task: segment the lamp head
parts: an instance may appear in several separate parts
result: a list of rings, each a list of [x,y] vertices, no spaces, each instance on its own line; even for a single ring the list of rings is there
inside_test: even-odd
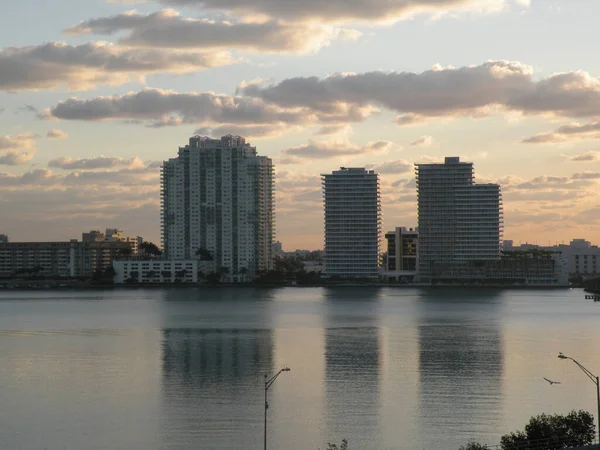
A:
[[[567,355],[566,357],[561,351],[558,356],[559,359],[568,359]]]
[[[288,367],[284,367],[282,370],[282,371],[287,372],[289,372],[291,369]]]

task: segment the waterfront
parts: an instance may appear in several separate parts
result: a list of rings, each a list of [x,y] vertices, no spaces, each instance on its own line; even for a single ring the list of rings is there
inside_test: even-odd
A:
[[[488,444],[498,443],[501,435],[523,426],[531,415],[543,412],[566,412],[574,408],[596,411],[595,388],[575,366],[555,358],[559,351],[577,358],[594,372],[600,372],[599,336],[600,304],[585,299],[582,290],[467,290],[366,288],[190,289],[83,291],[0,291],[0,402],[1,438],[5,449],[38,449],[250,449],[262,447],[263,376],[287,365],[293,370],[282,375],[269,391],[269,448],[314,450],[347,437],[351,450],[393,449],[456,449],[472,437]],[[543,376],[563,382],[552,387],[542,380]]]

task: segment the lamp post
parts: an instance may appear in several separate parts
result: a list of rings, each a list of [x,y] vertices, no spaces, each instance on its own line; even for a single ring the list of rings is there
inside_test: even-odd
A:
[[[599,437],[600,439],[600,378],[591,372],[576,360],[572,358],[565,355],[561,352],[558,356],[559,359],[570,360],[574,362],[588,377],[597,387],[597,397],[598,417],[597,415]]]
[[[267,394],[268,390],[277,378],[282,372],[289,372],[291,369],[287,367],[282,368],[282,369],[269,379],[267,374],[264,375],[265,379],[265,386],[264,390],[265,392],[264,415],[264,450],[267,450],[267,413],[268,407]]]

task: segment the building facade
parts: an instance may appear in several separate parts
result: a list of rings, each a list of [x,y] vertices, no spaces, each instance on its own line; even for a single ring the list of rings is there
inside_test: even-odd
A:
[[[534,244],[522,244],[514,247],[514,241],[510,240],[503,241],[503,251],[508,252],[527,252],[536,250],[553,252],[562,254],[566,262],[567,270],[569,277],[576,277],[591,278],[600,276],[600,248],[583,239],[574,239],[568,244],[560,244],[552,246],[542,246]]]
[[[361,168],[343,168],[322,176],[322,183],[324,203],[325,241],[323,274],[328,277],[335,276],[346,278],[364,278],[377,279],[379,272],[379,254],[381,230],[381,210],[379,176],[374,171]]]
[[[251,146],[242,137],[228,135],[218,139],[197,136],[190,138],[189,145],[179,148],[178,157],[164,162],[161,175],[162,189],[162,232],[163,246],[168,260],[188,260],[196,258],[200,251],[208,252],[218,268],[226,267],[232,281],[273,269],[272,249],[274,229],[274,168],[270,158],[257,155],[256,148]]]
[[[417,185],[419,241],[418,252],[418,273],[419,281],[425,283],[434,282],[433,266],[437,271],[444,266],[469,266],[474,262],[499,261],[503,227],[501,186],[494,184],[475,184],[473,163],[462,162],[456,157],[446,157],[444,164],[415,164]]]
[[[397,227],[394,231],[386,233],[385,237],[387,241],[387,248],[386,271],[390,273],[397,272],[416,272],[417,264],[418,236],[418,231],[411,228],[401,227]]]
[[[201,263],[198,259],[188,260],[144,260],[132,259],[130,260],[114,260],[113,267],[115,272],[114,281],[115,284],[136,283],[149,283],[153,284],[166,283],[197,283]]]
[[[40,276],[54,278],[88,277],[92,274],[90,258],[89,247],[76,240],[65,242],[14,242],[0,243],[0,277],[5,278],[24,276]]]
[[[8,243],[9,241],[8,236],[4,234],[0,234],[0,243]]]

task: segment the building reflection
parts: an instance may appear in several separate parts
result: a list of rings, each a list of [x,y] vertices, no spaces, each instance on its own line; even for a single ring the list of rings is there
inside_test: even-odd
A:
[[[421,447],[426,448],[458,448],[472,438],[485,443],[495,443],[500,438],[494,434],[498,423],[502,421],[503,345],[501,327],[498,318],[501,305],[501,294],[495,291],[451,291],[441,292],[429,291],[420,298],[418,334],[419,344],[419,395],[421,434]],[[434,436],[444,441],[434,441]]]
[[[380,290],[368,288],[336,288],[327,290],[325,312],[325,393],[324,416],[327,428],[333,439],[347,438],[353,448],[374,448],[378,439],[380,396],[380,375],[382,363],[380,349],[380,338],[378,324],[378,307]]]
[[[265,320],[269,320],[269,302],[256,301],[268,298],[266,293],[259,299],[246,299],[241,289],[236,297],[206,298],[206,294],[194,301],[194,291],[187,293],[175,293],[173,297],[165,298],[163,321],[170,326],[163,327],[162,358],[162,387],[163,421],[162,428],[170,449],[213,448],[246,449],[261,446],[261,440],[264,374],[273,372],[274,348],[273,331],[267,328],[258,328]]]

